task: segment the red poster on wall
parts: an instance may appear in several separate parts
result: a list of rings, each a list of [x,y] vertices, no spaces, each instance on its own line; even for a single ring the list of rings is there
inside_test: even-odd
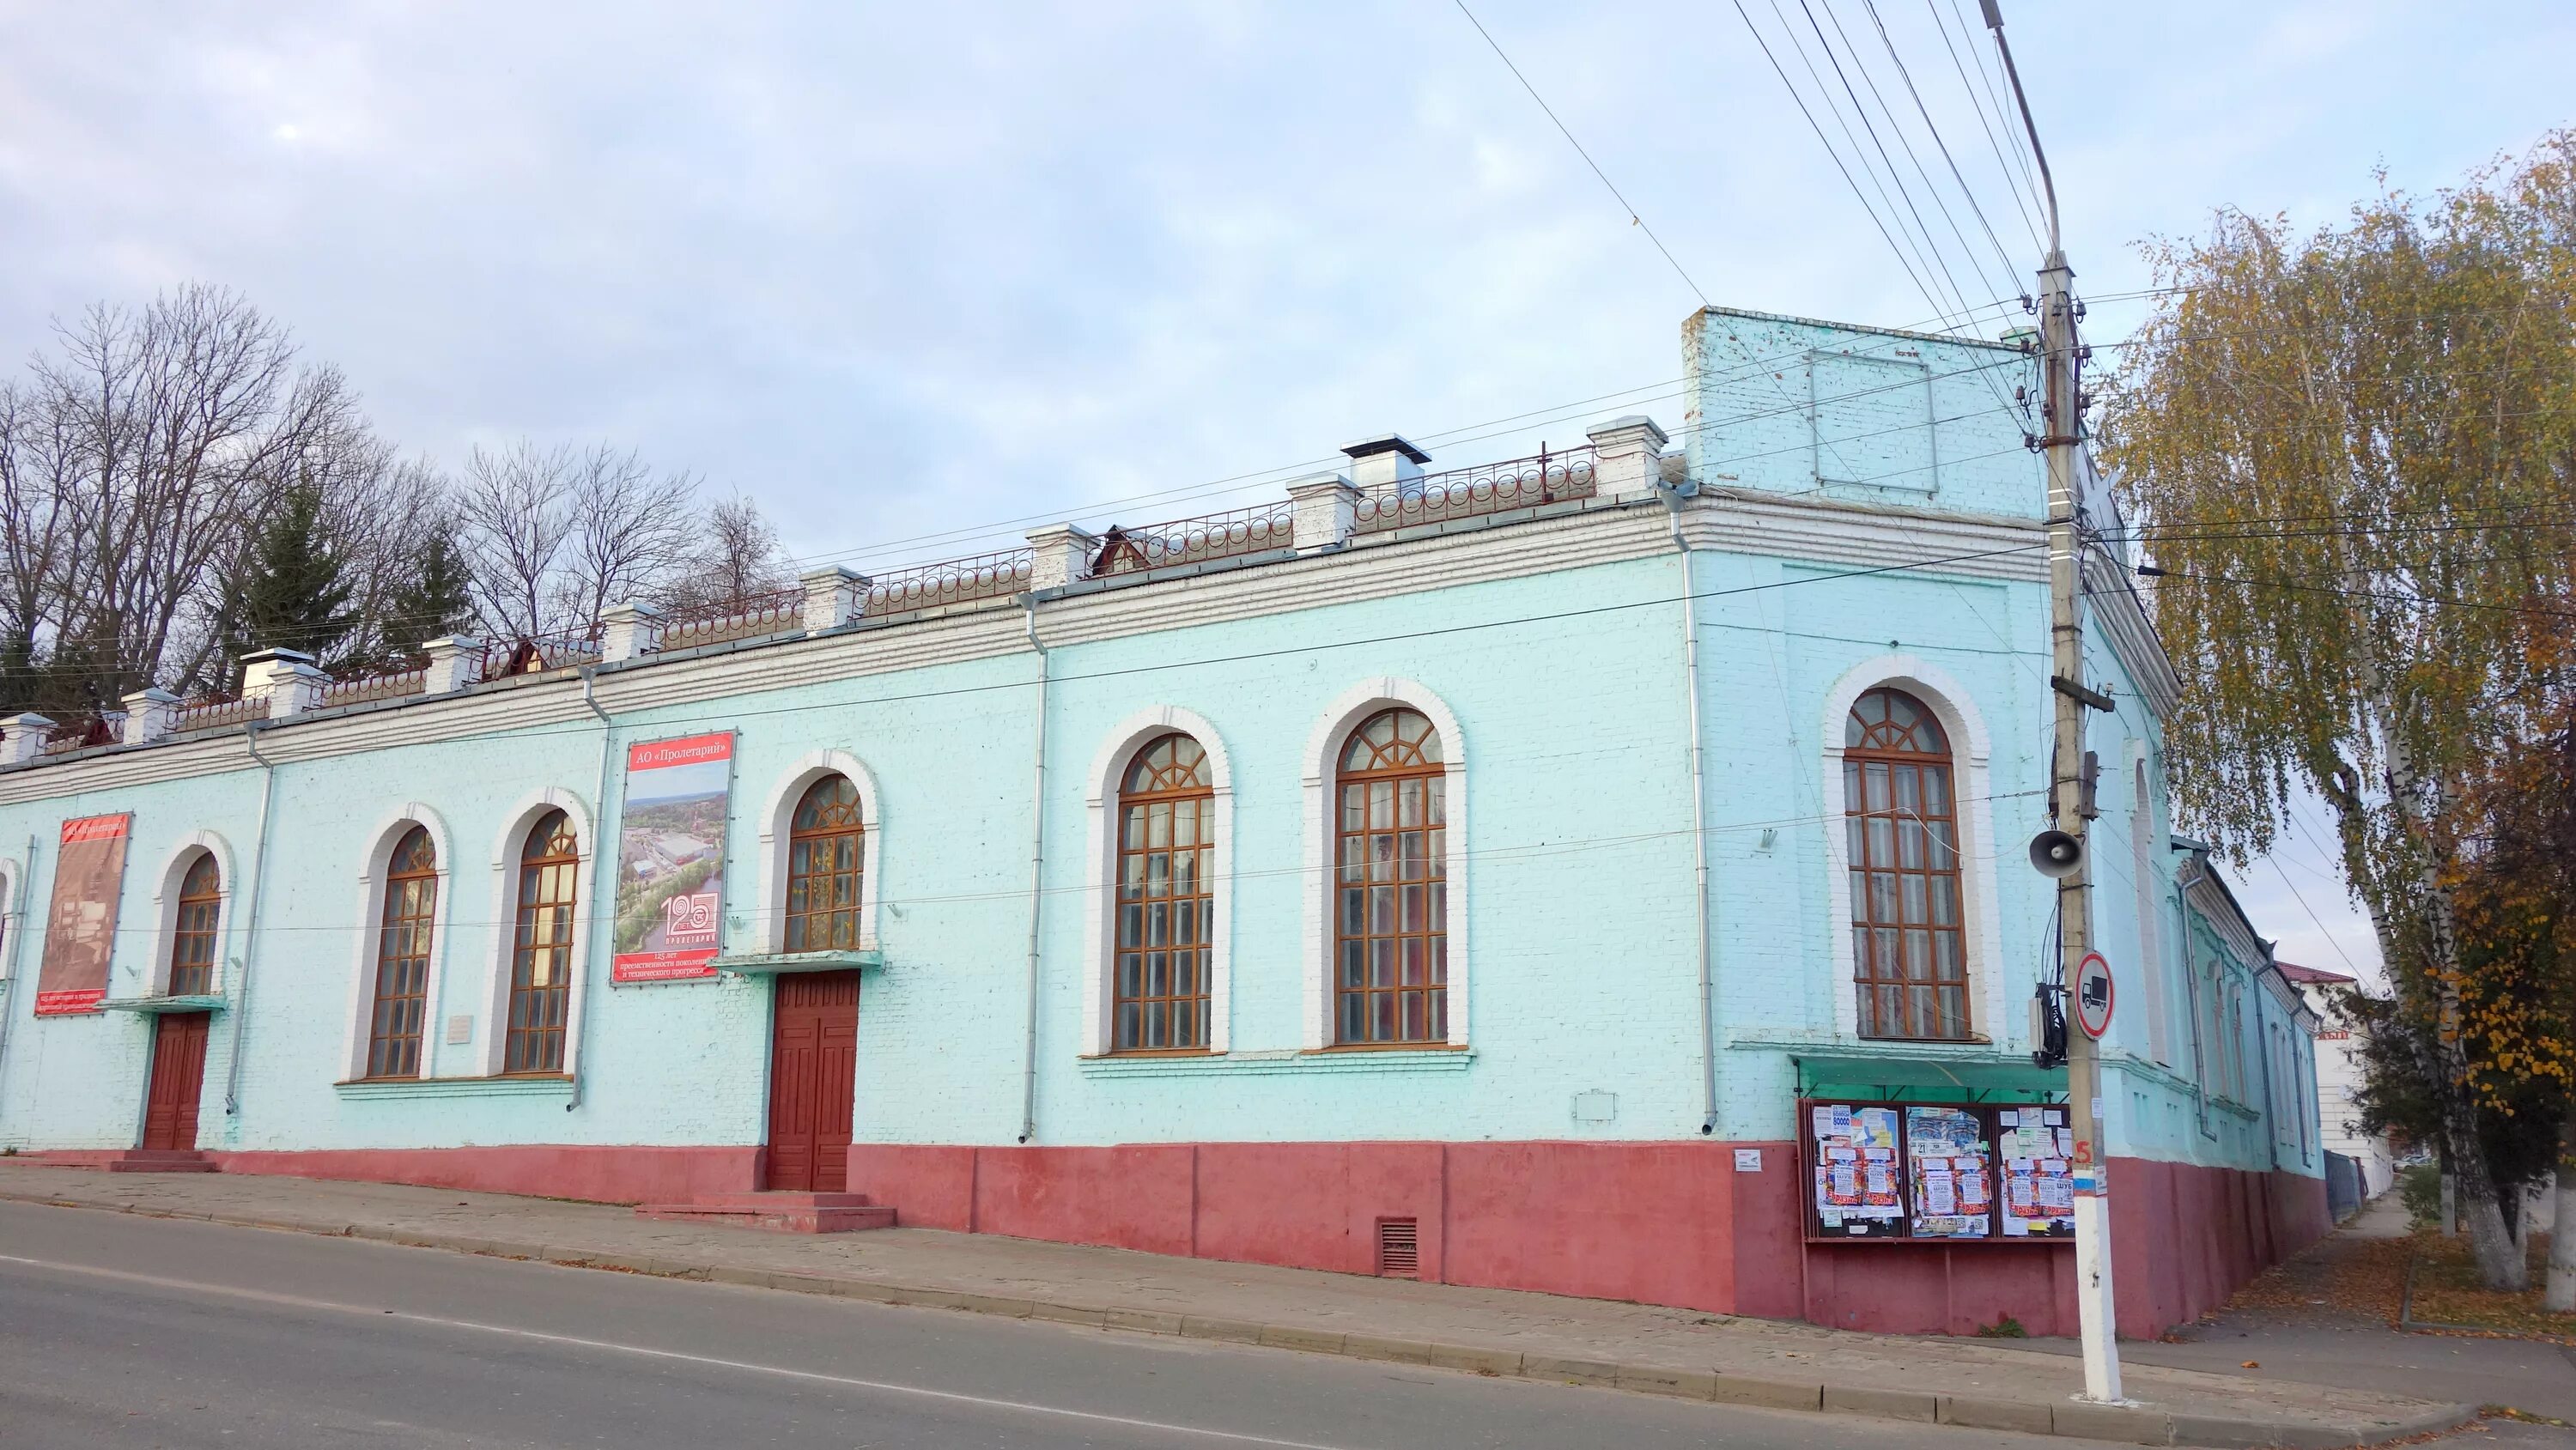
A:
[[[717,974],[712,962],[720,947],[724,850],[735,738],[728,732],[632,744],[628,753],[623,814],[620,819],[612,981],[626,983],[705,979]]]
[[[67,820],[61,825],[60,846],[33,1013],[39,1016],[96,1013],[105,999],[131,818],[129,813]]]

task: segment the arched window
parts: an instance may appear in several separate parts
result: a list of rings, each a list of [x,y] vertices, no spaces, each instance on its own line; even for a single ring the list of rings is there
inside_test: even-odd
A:
[[[859,948],[864,832],[859,790],[847,776],[832,773],[814,782],[799,800],[791,819],[785,910],[784,951],[797,952],[855,949]]]
[[[410,1077],[419,1075],[428,974],[437,894],[437,853],[428,830],[414,824],[395,845],[388,862],[381,916],[366,1075],[372,1078]]]
[[[221,897],[221,870],[211,852],[204,852],[190,865],[181,885],[172,937],[167,990],[171,996],[189,996],[211,991]]]
[[[1848,714],[1843,761],[1859,1031],[1865,1037],[1956,1040],[1970,1036],[1957,821],[1949,743],[1940,725],[1919,699],[1881,687],[1862,694]]]
[[[504,1073],[554,1073],[562,1070],[567,1009],[573,964],[570,952],[575,910],[576,837],[566,813],[555,809],[539,819],[529,831],[521,855]]]
[[[1339,762],[1336,903],[1336,1038],[1340,1044],[1435,1043],[1447,1041],[1445,884],[1446,844],[1445,772],[1439,732],[1421,712],[1399,707],[1375,714],[1350,734]]]
[[[1112,1051],[1203,1050],[1209,1046],[1213,919],[1214,792],[1205,751],[1190,735],[1175,733],[1156,738],[1136,753],[1120,784]]]

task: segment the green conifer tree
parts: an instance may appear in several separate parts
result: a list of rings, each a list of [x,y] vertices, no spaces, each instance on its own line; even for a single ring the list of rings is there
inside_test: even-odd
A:
[[[319,488],[300,482],[288,488],[268,517],[255,526],[242,565],[226,583],[218,616],[226,655],[235,658],[259,649],[284,648],[302,651],[327,664],[337,662],[359,624],[349,607],[352,589],[346,562],[326,529]]]
[[[414,653],[420,644],[469,626],[474,612],[468,565],[447,529],[433,529],[411,561],[411,571],[385,598],[381,631],[384,652],[390,656]]]

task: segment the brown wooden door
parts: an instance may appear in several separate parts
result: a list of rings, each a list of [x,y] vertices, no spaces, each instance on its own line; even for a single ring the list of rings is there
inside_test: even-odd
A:
[[[195,1150],[210,1019],[210,1013],[198,1012],[157,1016],[142,1143],[144,1149]]]
[[[775,991],[766,1187],[775,1190],[844,1192],[852,1133],[860,978],[857,971],[780,974]]]

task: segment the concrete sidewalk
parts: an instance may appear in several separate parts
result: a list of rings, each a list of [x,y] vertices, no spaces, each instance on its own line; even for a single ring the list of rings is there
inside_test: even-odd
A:
[[[2356,1262],[2379,1244],[2408,1237],[2411,1222],[2398,1194],[2392,1191],[2373,1201],[2339,1230],[2273,1271],[2271,1283],[2157,1343],[2123,1346],[2128,1363],[2149,1363],[2361,1389],[2399,1384],[2421,1395],[2470,1404],[2507,1406],[2561,1420],[2576,1421],[2576,1346],[2512,1337],[2415,1333],[2395,1329],[2398,1273],[2379,1298],[2362,1300],[2346,1290]],[[2576,1445],[2576,1431],[2535,1432],[2534,1439]],[[2076,1354],[2072,1342],[2029,1341],[2030,1347]],[[2240,1368],[2249,1359],[2259,1370]]]
[[[622,1208],[422,1188],[235,1175],[120,1175],[0,1161],[0,1198],[363,1238],[467,1252],[1411,1363],[1767,1407],[1845,1413],[2144,1444],[2333,1446],[2375,1442],[2447,1428],[2472,1418],[2476,1408],[2380,1393],[2143,1365],[2128,1373],[2129,1406],[2079,1404],[2080,1364],[1973,1341],[1878,1336],[1632,1304],[1370,1278],[909,1228],[819,1237],[781,1236],[640,1219]]]

